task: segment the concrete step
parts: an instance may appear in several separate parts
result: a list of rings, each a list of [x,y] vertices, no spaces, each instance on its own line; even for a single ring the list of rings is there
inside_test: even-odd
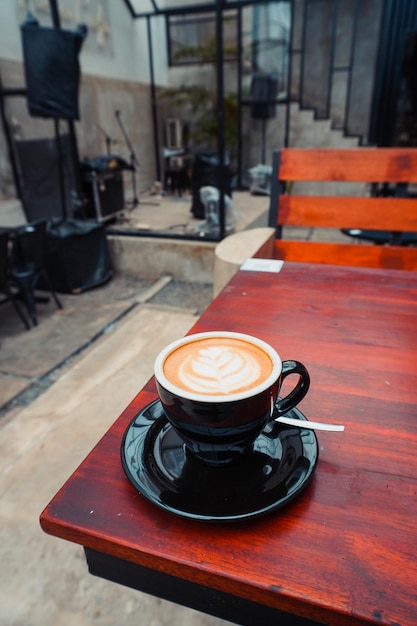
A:
[[[291,145],[295,147],[312,147],[345,148],[358,147],[358,139],[344,136],[343,131],[332,128],[332,121],[329,119],[315,119],[313,110],[305,109],[301,109],[298,103],[291,104],[290,127],[290,131]]]

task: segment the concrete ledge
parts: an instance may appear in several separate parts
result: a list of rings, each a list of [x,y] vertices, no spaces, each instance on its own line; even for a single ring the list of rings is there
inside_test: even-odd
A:
[[[214,285],[213,289],[214,297],[218,294],[237,271],[245,260],[252,257],[259,258],[273,258],[273,247],[275,236],[275,228],[262,227],[243,231],[234,234],[227,237],[218,244],[215,249],[214,272]]]
[[[173,239],[161,239],[150,237],[138,237],[118,235],[109,235],[107,239],[113,268],[116,273],[133,276],[139,276],[143,278],[156,278],[168,275],[176,280],[201,283],[213,283],[214,255],[216,243],[212,242],[179,240]]]

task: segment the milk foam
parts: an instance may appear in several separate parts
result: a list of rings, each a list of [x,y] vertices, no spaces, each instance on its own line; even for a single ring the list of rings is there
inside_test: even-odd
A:
[[[238,389],[249,388],[258,383],[261,372],[260,365],[251,353],[236,346],[232,347],[219,345],[198,349],[195,354],[188,355],[181,364],[177,373],[180,385],[191,391],[204,394],[225,394],[233,392]]]

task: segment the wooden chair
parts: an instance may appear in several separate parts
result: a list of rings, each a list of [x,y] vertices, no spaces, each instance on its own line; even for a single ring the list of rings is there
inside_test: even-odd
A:
[[[402,232],[417,232],[417,198],[407,197],[369,197],[338,195],[326,196],[320,195],[296,195],[297,188],[296,181],[328,181],[340,183],[354,182],[359,183],[389,183],[400,184],[417,183],[417,149],[386,148],[318,149],[287,148],[274,152],[269,219],[269,226],[276,228],[276,238],[274,244],[274,257],[282,260],[394,269],[417,270],[417,248],[398,245],[376,245],[347,242],[333,243],[318,241],[303,241],[282,239],[283,226],[298,226],[319,228],[384,230],[392,233],[391,244],[395,243]]]

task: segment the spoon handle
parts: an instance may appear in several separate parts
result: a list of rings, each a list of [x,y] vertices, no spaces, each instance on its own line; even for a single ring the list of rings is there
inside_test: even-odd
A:
[[[281,423],[301,428],[316,430],[333,431],[338,431],[340,432],[345,430],[345,426],[340,424],[333,424],[303,420],[289,418],[285,416],[282,416],[274,419],[276,422]]]

